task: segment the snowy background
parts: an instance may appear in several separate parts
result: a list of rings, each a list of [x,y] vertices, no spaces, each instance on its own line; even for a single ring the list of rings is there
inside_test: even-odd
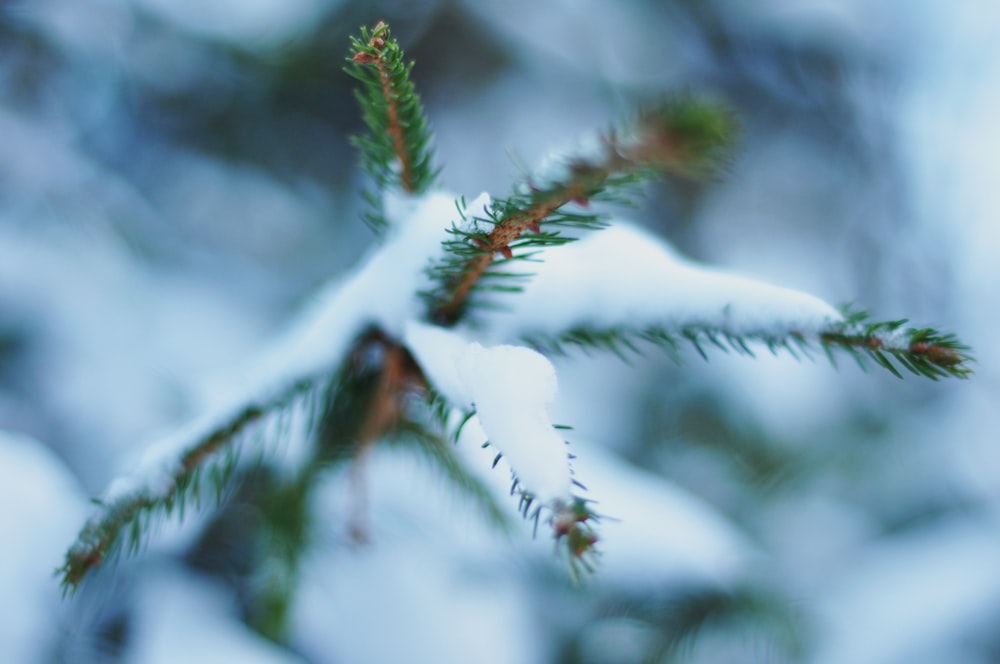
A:
[[[11,0],[0,5],[0,537],[0,646],[5,662],[368,662],[625,663],[642,661],[883,663],[996,662],[1000,656],[1000,455],[996,448],[1000,366],[993,340],[997,314],[1000,117],[1000,11],[993,2],[771,0],[757,3],[565,0],[544,2],[268,0]],[[345,544],[346,482],[332,478],[316,501],[326,520],[305,563],[288,650],[266,642],[245,627],[229,579],[205,562],[213,550],[199,535],[205,516],[162,526],[143,556],[125,561],[65,603],[52,573],[91,508],[86,501],[135,464],[151,441],[182,425],[279,335],[323,283],[351,266],[372,240],[359,218],[359,179],[346,135],[360,128],[347,77],[340,72],[349,34],[381,17],[390,22],[411,58],[434,130],[444,185],[469,197],[506,193],[519,168],[673,90],[705,90],[729,101],[742,122],[741,148],[718,184],[662,183],[630,217],[693,257],[842,303],[854,301],[883,320],[905,316],[958,333],[979,358],[972,381],[939,383],[779,358],[689,357],[678,367],[656,353],[627,365],[612,356],[560,358],[553,421],[571,424],[578,473],[614,520],[603,529],[604,564],[593,582],[573,588],[544,539],[498,535],[427,466],[399,451],[379,451],[371,461],[372,545],[359,549]]]

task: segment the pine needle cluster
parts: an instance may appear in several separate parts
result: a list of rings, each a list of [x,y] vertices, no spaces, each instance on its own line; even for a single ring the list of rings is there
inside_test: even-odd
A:
[[[360,37],[351,37],[352,53],[344,70],[362,83],[355,93],[367,131],[352,138],[352,142],[359,151],[361,168],[373,179],[375,190],[366,193],[366,198],[374,209],[365,219],[375,230],[382,231],[387,223],[381,211],[382,194],[386,189],[395,188],[409,194],[419,194],[427,191],[433,186],[437,176],[430,147],[431,136],[421,102],[410,79],[414,62],[406,62],[401,48],[384,22],[380,22],[370,29],[362,28]]]

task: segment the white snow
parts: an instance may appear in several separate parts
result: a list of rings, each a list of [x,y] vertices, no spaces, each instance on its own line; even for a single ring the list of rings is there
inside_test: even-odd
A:
[[[0,523],[0,540],[5,544],[0,550],[0,641],[3,645],[3,661],[24,664],[43,661],[44,643],[50,643],[58,630],[61,601],[58,584],[53,572],[61,563],[62,555],[83,523],[84,499],[73,478],[59,459],[36,440],[0,431]]]
[[[433,385],[457,407],[473,406],[492,447],[503,453],[524,489],[543,501],[567,498],[571,482],[568,454],[565,441],[553,427],[547,410],[556,397],[557,381],[554,366],[543,355],[525,347],[505,345],[485,347],[476,342],[468,343],[457,333],[412,321],[406,328],[406,343]]]
[[[504,309],[482,314],[483,327],[490,329],[497,339],[510,340],[537,333],[556,335],[578,326],[592,326],[597,328],[662,326],[672,330],[689,325],[707,325],[737,334],[758,333],[782,335],[794,330],[808,335],[842,318],[835,308],[812,295],[701,265],[680,256],[668,243],[626,222],[613,221],[608,229],[587,235],[576,243],[543,251],[540,263],[532,265],[533,277],[521,293],[503,300]]]
[[[130,664],[174,664],[178,662],[193,664],[213,664],[219,662],[239,662],[243,664],[301,664],[304,660],[253,632],[238,619],[238,612],[228,590],[207,578],[176,570],[164,569],[146,575],[141,588],[136,621],[130,625],[131,636],[124,661]]]
[[[554,368],[545,357],[528,348],[504,345],[486,348],[474,342],[464,351],[459,372],[475,403],[477,416],[488,435],[491,444],[504,454],[525,490],[544,501],[567,497],[570,489],[568,451],[564,439],[552,425],[546,410],[556,396],[557,382]]]
[[[187,425],[155,441],[144,454],[135,470],[114,481],[105,494],[105,500],[112,501],[145,489],[159,496],[169,490],[181,456],[212,432],[226,426],[248,405],[266,403],[303,378],[327,375],[346,354],[352,341],[369,325],[376,325],[387,333],[402,337],[407,320],[419,317],[424,305],[417,293],[431,286],[423,270],[439,252],[451,220],[457,215],[454,194],[437,192],[424,197],[392,196],[386,202],[387,216],[396,222],[384,243],[373,250],[350,275],[331,282],[317,297],[311,307],[267,353],[247,370],[225,380],[217,381],[212,395],[208,395],[201,414]],[[489,203],[485,193],[472,203],[477,207]]]
[[[345,279],[334,281],[317,296],[311,308],[278,345],[260,370],[259,380],[269,385],[323,369],[342,357],[353,339],[368,325],[377,325],[388,334],[402,338],[406,322],[421,317],[424,305],[418,293],[432,286],[423,270],[439,255],[451,221],[457,217],[456,196],[447,192],[435,192],[422,197],[390,196],[386,202],[386,217],[396,222],[384,244],[378,247]],[[488,203],[489,197],[484,194],[470,204],[470,209],[479,209]]]
[[[341,545],[346,522],[357,512],[353,497],[342,480],[354,470],[340,469],[314,495],[316,513],[324,516],[314,534],[323,545],[311,549],[303,561],[301,583],[295,597],[291,637],[298,651],[313,662],[353,662],[358,664],[405,661],[433,664],[472,662],[479,664],[538,663],[546,661],[547,635],[531,607],[532,587],[521,573],[524,559],[528,554],[526,537],[510,538],[493,526],[474,502],[451,484],[435,465],[409,447],[382,446],[374,448],[362,467],[367,487],[366,504],[370,511],[370,544],[359,548]],[[506,489],[510,482],[497,483],[498,505],[509,510],[512,523],[520,523]],[[483,479],[500,479],[486,463]]]
[[[182,469],[181,462],[183,455],[214,432],[225,427],[237,414],[236,407],[209,412],[176,430],[157,439],[144,450],[138,462],[128,473],[113,480],[104,492],[103,502],[110,503],[140,494],[155,496],[166,496],[173,490],[176,476]]]
[[[1000,598],[1000,568],[996,563],[1000,554],[1000,537],[996,536],[996,522],[956,521],[909,536],[871,545],[847,569],[844,577],[833,577],[831,591],[821,600],[822,638],[815,661],[820,664],[861,661],[866,664],[893,664],[899,662],[927,661],[922,654],[943,644],[960,643],[967,630],[974,631],[978,625],[993,623]]]
[[[610,517],[601,520],[598,530],[600,538],[597,548],[601,555],[597,580],[602,583],[630,585],[639,588],[648,588],[651,583],[690,580],[726,585],[736,581],[758,555],[746,537],[722,515],[706,503],[662,478],[628,465],[615,456],[597,447],[574,440],[574,468],[576,475],[588,489],[585,496],[596,501],[593,507],[599,513]]]
[[[456,331],[414,321],[410,321],[405,328],[404,341],[433,387],[453,405],[458,408],[471,408],[473,400],[459,373],[459,364],[469,343],[467,339]]]

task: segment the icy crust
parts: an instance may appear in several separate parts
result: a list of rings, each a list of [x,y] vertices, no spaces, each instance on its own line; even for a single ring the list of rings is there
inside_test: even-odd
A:
[[[540,263],[532,264],[534,276],[519,295],[503,300],[503,310],[482,313],[483,327],[491,330],[497,340],[511,340],[539,334],[555,336],[577,328],[614,328],[637,329],[656,327],[679,331],[689,326],[703,326],[737,335],[751,334],[780,337],[796,332],[809,336],[843,319],[839,312],[826,302],[808,294],[698,264],[683,257],[666,242],[626,222],[614,221],[609,228],[568,245],[541,252]]]
[[[565,498],[570,494],[571,476],[566,442],[550,422],[547,410],[557,394],[557,377],[552,363],[542,355],[526,347],[505,345],[485,347],[475,342],[470,343],[457,333],[412,321],[406,328],[405,342],[434,387],[455,406],[475,408],[477,418],[493,448],[503,453],[524,490],[545,502]]]

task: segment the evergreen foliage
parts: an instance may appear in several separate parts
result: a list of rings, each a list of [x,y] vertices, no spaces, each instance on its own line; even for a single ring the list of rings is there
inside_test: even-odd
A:
[[[233,482],[244,451],[241,445],[248,438],[262,448],[259,436],[269,421],[276,422],[278,431],[283,429],[281,420],[289,410],[312,400],[315,396],[319,382],[315,377],[304,377],[274,399],[255,404],[249,404],[223,421],[194,435],[177,462],[175,470],[155,486],[144,486],[127,492],[111,501],[93,500],[101,511],[85,524],[78,537],[67,553],[65,563],[58,571],[65,591],[73,591],[93,568],[119,556],[124,550],[131,554],[138,552],[155,520],[176,514],[181,519],[188,508],[200,509],[207,504],[221,505],[234,487]]]
[[[681,324],[674,328],[659,326],[644,328],[619,327],[602,329],[583,327],[571,329],[557,337],[529,336],[524,340],[531,346],[552,353],[564,353],[574,346],[586,351],[593,350],[609,351],[626,360],[630,354],[642,354],[641,341],[657,346],[678,364],[682,361],[681,349],[688,343],[703,359],[708,360],[711,349],[754,357],[753,346],[764,346],[773,354],[785,351],[798,358],[802,355],[810,358],[819,347],[835,367],[837,354],[850,355],[863,370],[872,362],[900,378],[904,378],[900,369],[935,380],[945,377],[965,378],[971,373],[969,349],[954,337],[931,328],[907,328],[907,319],[871,323],[869,313],[844,307],[845,319],[810,337],[794,329],[778,335],[772,329],[738,333],[724,327],[699,324]]]
[[[264,579],[257,595],[257,629],[278,642],[283,638],[299,562],[311,525],[307,513],[310,496],[326,470],[347,462],[359,474],[372,447],[385,442],[413,449],[439,468],[443,478],[480,506],[489,520],[503,527],[507,518],[489,490],[453,452],[462,425],[450,426],[457,416],[464,424],[473,414],[464,403],[451,403],[438,392],[406,344],[390,332],[376,327],[359,334],[335,371],[302,376],[276,398],[248,404],[190,438],[164,486],[142,488],[99,506],[100,512],[86,524],[59,571],[66,591],[74,590],[93,568],[126,549],[134,554],[154,520],[202,503],[200,498],[210,492],[218,505],[248,474],[247,456],[259,461],[259,436],[275,430],[262,423],[303,406],[312,445],[308,458],[286,479],[268,483],[258,501],[270,507],[258,544]],[[536,260],[538,250],[562,245],[574,239],[563,231],[599,231],[608,221],[587,208],[590,201],[621,201],[638,184],[664,173],[685,177],[706,177],[715,171],[729,150],[736,127],[730,113],[715,103],[685,95],[640,114],[630,126],[605,133],[595,153],[569,158],[558,172],[518,185],[508,197],[493,200],[485,210],[469,210],[464,200],[458,202],[459,217],[428,270],[431,286],[421,294],[427,320],[445,328],[467,322],[474,305],[489,304],[476,296],[489,290],[516,291],[528,277],[507,269],[513,261]],[[909,328],[906,321],[870,322],[867,313],[846,311],[843,319],[811,336],[795,329],[738,331],[710,322],[682,322],[675,327],[637,327],[575,328],[553,337],[528,336],[527,342],[550,353],[576,347],[625,354],[643,352],[642,342],[652,343],[677,360],[682,346],[688,342],[704,358],[711,347],[753,357],[753,344],[798,355],[822,348],[833,362],[836,353],[852,355],[863,367],[867,359],[901,377],[902,370],[934,379],[970,375],[970,351],[953,336],[928,328]],[[368,198],[378,204],[370,221],[380,230],[389,227],[380,207],[385,194],[416,197],[436,188],[428,127],[410,78],[411,68],[383,22],[353,38],[348,71],[362,82],[357,97],[368,133],[355,139],[363,168],[371,175],[375,188]],[[570,494],[554,500],[541,500],[519,482],[516,468],[511,490],[524,517],[548,528],[574,577],[595,570],[599,545],[597,497]],[[741,597],[712,597],[673,618],[696,629],[718,612],[732,616],[757,599]],[[350,526],[357,539],[365,538],[363,514]],[[284,523],[290,513],[300,517]]]
[[[517,291],[525,277],[498,269],[512,260],[530,260],[537,249],[564,244],[573,240],[561,232],[567,230],[597,230],[604,226],[601,215],[587,210],[591,202],[624,203],[636,186],[665,172],[689,176],[707,176],[719,165],[731,143],[736,126],[729,112],[723,107],[690,95],[669,100],[642,114],[624,130],[613,130],[601,137],[597,154],[567,158],[556,177],[520,183],[509,197],[494,199],[486,210],[469,212],[463,200],[458,206],[462,223],[452,225],[443,258],[429,270],[437,288],[426,294],[431,320],[443,325],[454,325],[466,314],[473,291]]]
[[[355,93],[367,131],[353,137],[352,142],[359,150],[361,167],[374,181],[376,191],[366,193],[366,198],[374,209],[364,218],[376,231],[384,230],[386,222],[381,210],[382,192],[388,188],[397,188],[409,194],[418,194],[428,191],[434,184],[437,174],[433,166],[433,155],[430,149],[431,137],[423,109],[410,77],[414,62],[405,62],[402,50],[385,23],[380,22],[371,29],[362,28],[360,37],[351,37],[352,54],[344,70],[362,83]]]

